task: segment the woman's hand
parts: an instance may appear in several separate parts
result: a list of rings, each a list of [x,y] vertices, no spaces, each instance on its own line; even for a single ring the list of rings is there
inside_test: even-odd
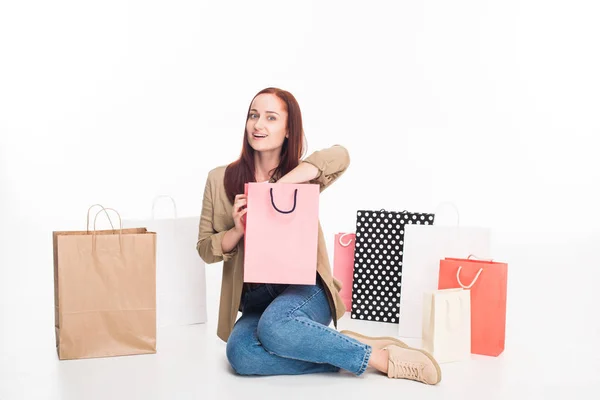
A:
[[[247,211],[247,200],[245,195],[240,194],[235,196],[232,212],[232,217],[234,221],[234,227],[227,231],[223,237],[221,244],[223,253],[227,253],[233,250],[244,235],[244,223],[243,218]]]
[[[232,212],[232,217],[234,221],[235,226],[234,228],[239,235],[244,235],[244,222],[243,217],[247,211],[247,196],[243,194],[239,194],[235,196]]]

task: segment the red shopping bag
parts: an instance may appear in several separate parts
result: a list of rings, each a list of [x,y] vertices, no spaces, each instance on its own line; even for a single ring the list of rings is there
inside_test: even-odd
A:
[[[342,288],[339,292],[347,311],[351,310],[352,292],[354,265],[355,235],[354,233],[339,233],[335,235],[333,269],[333,276],[342,283]]]
[[[245,235],[244,282],[290,284],[316,284],[318,231],[319,227],[318,213],[319,199],[319,184],[310,184],[246,183],[247,207]]]
[[[498,262],[451,258],[446,258],[440,262],[438,289],[459,288],[470,289],[471,293],[471,353],[492,356],[499,356],[505,349],[505,336],[507,289],[507,264]]]

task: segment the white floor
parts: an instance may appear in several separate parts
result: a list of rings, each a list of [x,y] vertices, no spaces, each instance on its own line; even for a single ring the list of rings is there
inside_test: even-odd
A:
[[[33,243],[46,243],[41,251],[34,251],[25,240],[0,252],[0,399],[4,400],[27,399],[196,399],[203,398],[236,399],[242,398],[273,399],[339,398],[366,398],[373,395],[401,399],[508,399],[513,396],[532,399],[600,399],[600,326],[594,272],[599,267],[595,256],[599,235],[579,237],[568,243],[558,237],[555,244],[551,235],[535,240],[510,234],[511,239],[497,238],[495,251],[499,258],[509,260],[509,283],[506,350],[499,358],[473,356],[471,361],[442,365],[443,381],[435,387],[409,381],[391,380],[371,370],[359,378],[347,373],[265,377],[239,377],[232,372],[225,357],[225,344],[215,335],[221,265],[207,266],[209,323],[201,325],[161,329],[158,338],[158,353],[154,355],[68,361],[58,361],[54,345],[51,248],[47,247],[49,238],[45,231],[37,233],[30,231],[29,238]],[[377,335],[396,335],[398,325],[350,320],[347,313],[338,326]],[[563,251],[552,253],[545,250],[554,246]],[[413,345],[419,345],[413,340],[406,340]]]
[[[374,395],[388,395],[400,398],[508,399],[513,396],[544,399],[571,397],[596,399],[599,392],[598,346],[593,348],[571,341],[549,345],[538,343],[511,348],[498,358],[475,356],[468,362],[442,364],[443,380],[436,388],[409,381],[392,380],[371,370],[359,378],[347,373],[320,374],[299,376],[245,377],[236,376],[229,367],[224,354],[225,344],[216,337],[214,323],[185,327],[167,328],[159,331],[159,352],[155,355],[122,357],[68,361],[58,361],[51,342],[51,335],[41,335],[34,332],[23,332],[21,339],[2,354],[2,367],[0,383],[0,399],[190,399],[207,398],[230,399],[246,398],[269,399],[304,399],[319,394],[319,399],[328,396],[359,398]],[[348,314],[340,322],[340,328],[350,328],[373,334],[394,334],[397,326],[350,320]],[[419,344],[408,339],[411,345]]]

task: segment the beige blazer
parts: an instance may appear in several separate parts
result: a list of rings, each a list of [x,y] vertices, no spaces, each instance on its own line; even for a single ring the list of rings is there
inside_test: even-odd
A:
[[[234,227],[232,215],[232,205],[227,196],[224,186],[224,175],[226,166],[221,166],[209,171],[204,192],[197,245],[197,249],[200,256],[207,264],[223,261],[223,267],[217,336],[226,342],[236,321],[240,305],[243,286],[244,242],[243,238],[231,252],[223,253],[221,243],[226,231]],[[303,160],[317,167],[319,171],[318,176],[309,183],[319,184],[321,192],[338,179],[348,168],[350,161],[349,154],[345,148],[339,145],[315,152]],[[317,260],[317,271],[325,285],[334,324],[337,330],[337,320],[343,316],[346,310],[339,293],[342,284],[332,276],[330,264],[323,233],[319,222]]]

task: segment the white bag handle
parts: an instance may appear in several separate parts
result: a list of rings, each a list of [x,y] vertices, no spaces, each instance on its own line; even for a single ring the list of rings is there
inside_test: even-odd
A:
[[[460,265],[457,271],[456,277],[459,284],[463,289],[469,289],[475,284],[483,270],[481,267],[473,280],[470,284],[466,286],[461,282],[460,278],[460,274],[462,267]]]
[[[342,240],[345,236],[350,235],[355,233],[351,232],[350,233],[346,233],[340,236],[339,239],[339,244],[344,247],[348,247],[352,242],[352,238],[348,243],[343,243]]]
[[[454,308],[451,306],[449,298],[445,300],[446,308],[446,327],[448,331],[452,332],[456,332],[461,325],[462,319],[464,317],[462,314],[463,305],[462,304],[462,297],[458,296],[460,297],[454,299],[453,303],[457,303],[458,299],[458,310],[450,311]]]
[[[456,226],[460,226],[460,215],[459,211],[457,207],[454,203],[447,201],[446,201],[438,204],[438,205],[434,211],[434,214],[437,214],[437,212],[442,205],[448,205],[452,207],[456,213],[456,218],[457,218],[456,222]]]
[[[167,195],[159,195],[154,198],[152,206],[152,220],[156,219],[155,218],[155,207],[158,200],[162,198],[170,199],[173,205],[175,219],[177,219],[177,206],[175,201],[171,196]]]

